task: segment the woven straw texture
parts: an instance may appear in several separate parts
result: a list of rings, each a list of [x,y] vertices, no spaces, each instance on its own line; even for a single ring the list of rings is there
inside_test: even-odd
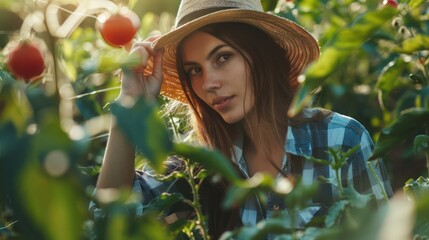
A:
[[[152,46],[156,49],[165,48],[163,60],[163,75],[164,79],[161,88],[161,95],[187,104],[187,100],[181,86],[176,69],[176,48],[179,42],[189,34],[201,27],[211,23],[230,22],[238,22],[250,24],[263,30],[271,36],[279,45],[285,49],[291,65],[291,70],[289,79],[292,87],[296,89],[299,85],[297,78],[307,66],[318,58],[319,54],[319,47],[317,41],[304,29],[290,20],[268,13],[262,12],[259,0],[242,1],[213,1],[208,0],[204,1],[200,1],[184,0],[179,8],[176,24],[187,14],[203,8],[224,6],[225,4],[235,8],[213,12],[188,22],[180,26],[160,37]],[[150,62],[146,73],[149,74],[152,70],[152,63]],[[199,5],[191,5],[197,2],[202,3]],[[242,6],[235,6],[237,2]]]

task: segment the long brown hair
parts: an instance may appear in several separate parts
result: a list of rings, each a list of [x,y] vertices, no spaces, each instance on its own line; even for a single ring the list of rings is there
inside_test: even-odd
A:
[[[284,49],[279,46],[264,32],[248,24],[247,23],[217,23],[208,25],[201,28],[198,31],[206,32],[216,37],[235,48],[243,56],[252,75],[256,115],[259,122],[271,123],[275,129],[281,129],[285,130],[287,127],[287,111],[293,96],[294,92],[288,81],[290,66]],[[236,133],[235,128],[235,124],[227,124],[218,113],[200,99],[197,96],[193,90],[189,78],[183,68],[181,50],[181,42],[176,53],[177,57],[177,68],[180,79],[191,109],[192,120],[192,124],[200,141],[206,145],[220,151],[231,160],[231,154],[234,138]],[[266,131],[266,129],[259,129],[259,131]],[[281,139],[285,136],[279,136]]]
[[[294,92],[289,83],[289,78],[290,65],[285,50],[276,43],[264,32],[252,26],[241,23],[217,23],[202,27],[198,31],[206,32],[223,41],[238,51],[242,56],[250,70],[254,92],[249,94],[253,94],[257,119],[260,122],[273,124],[273,131],[277,136],[279,144],[283,141],[288,122],[287,111],[291,102]],[[204,145],[222,152],[228,159],[232,159],[233,144],[237,133],[236,125],[226,123],[220,115],[198,97],[193,90],[188,76],[183,67],[181,52],[182,43],[179,43],[176,54],[177,67],[178,75],[190,106],[192,124],[198,138]],[[221,202],[227,185],[223,184],[210,185],[208,184],[202,193],[201,200],[209,216],[209,231],[213,237],[218,238],[224,231],[234,228],[239,222],[238,210],[226,211],[221,210]],[[262,131],[268,130],[261,128],[256,130],[256,136],[261,136]],[[213,196],[213,192],[219,192]]]

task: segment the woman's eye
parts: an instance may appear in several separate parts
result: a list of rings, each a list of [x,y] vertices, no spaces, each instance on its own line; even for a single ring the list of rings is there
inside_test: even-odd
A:
[[[227,61],[231,56],[230,54],[225,54],[221,55],[218,59],[218,63],[222,63]]]
[[[187,69],[186,70],[186,71],[189,76],[197,74],[202,71],[201,70],[199,67],[192,67]]]

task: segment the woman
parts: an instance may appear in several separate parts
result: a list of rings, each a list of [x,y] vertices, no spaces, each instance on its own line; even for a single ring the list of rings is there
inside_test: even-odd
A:
[[[329,159],[328,148],[338,148],[345,151],[360,144],[360,147],[342,170],[343,182],[353,185],[359,192],[375,194],[380,199],[384,190],[390,197],[392,193],[382,161],[378,161],[376,171],[384,189],[379,185],[367,168],[366,161],[371,154],[373,146],[370,138],[363,126],[353,119],[323,109],[306,109],[298,116],[289,119],[287,112],[298,83],[297,78],[307,65],[318,58],[319,50],[316,40],[301,27],[285,19],[263,12],[259,0],[238,1],[183,0],[181,4],[177,16],[175,29],[160,38],[155,37],[134,45],[131,52],[141,54],[143,71],[138,70],[124,72],[119,101],[130,96],[144,96],[149,99],[156,99],[159,93],[190,106],[193,127],[201,144],[220,151],[228,158],[246,179],[259,172],[267,173],[274,177],[285,176],[289,177],[300,176],[305,184],[311,185],[320,176],[331,177],[334,173],[329,167],[316,164],[305,158],[311,156],[322,159]],[[143,194],[145,203],[165,190],[162,184],[153,180],[148,173],[134,174],[134,148],[114,124],[111,129],[103,165],[96,189],[132,187]],[[222,196],[226,186],[205,184],[202,193],[202,201],[209,218],[209,232],[216,239],[225,231],[241,225],[250,226],[282,209],[287,209],[279,196],[269,195],[268,206],[262,206],[257,197],[249,198],[244,205],[234,211],[224,212],[220,210],[221,197],[216,201],[207,196]],[[319,190],[309,207],[296,214],[296,227],[301,228],[315,216],[324,214],[326,209],[339,195],[331,184],[320,184]]]

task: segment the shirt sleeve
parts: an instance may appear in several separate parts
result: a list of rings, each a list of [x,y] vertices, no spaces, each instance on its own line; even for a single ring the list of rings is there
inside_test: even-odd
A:
[[[374,144],[368,132],[362,127],[362,133],[360,136],[360,148],[352,157],[352,167],[349,171],[348,177],[349,181],[353,182],[353,186],[358,192],[366,194],[371,193],[375,195],[376,199],[380,200],[387,196],[388,198],[392,197],[393,193],[387,172],[383,160],[379,158],[375,160],[369,161],[368,160],[372,154],[374,149]]]
[[[162,193],[169,190],[171,183],[157,181],[153,176],[141,171],[136,171],[135,176],[133,181],[132,192],[139,198],[133,203],[133,208],[126,208],[128,207],[124,206],[123,211],[129,214],[137,214],[135,215],[142,216],[144,207],[147,203],[148,204]],[[92,199],[89,204],[89,211],[93,219],[96,221],[106,217],[106,214],[102,208]],[[93,194],[96,194],[95,190]],[[132,209],[132,213],[129,210]]]

